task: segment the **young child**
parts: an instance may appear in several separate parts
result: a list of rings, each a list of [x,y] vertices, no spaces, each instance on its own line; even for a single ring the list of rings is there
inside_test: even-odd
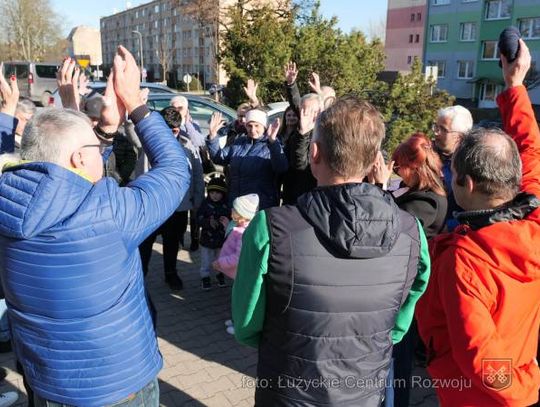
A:
[[[227,204],[226,194],[227,192],[227,185],[222,177],[217,177],[210,180],[207,187],[207,196],[201,205],[197,213],[197,217],[198,221],[201,226],[200,245],[201,249],[201,266],[200,270],[201,282],[201,288],[208,291],[211,287],[211,282],[210,275],[213,263],[217,258],[225,239],[225,229],[229,221],[230,213],[230,209]],[[223,273],[219,272],[216,276],[218,282],[218,286],[225,287],[225,281]]]
[[[227,236],[218,258],[213,264],[213,268],[217,271],[224,274],[233,279],[235,278],[240,254],[242,245],[242,236],[247,227],[257,212],[259,203],[259,198],[257,194],[248,194],[237,198],[233,201],[232,216],[233,221],[226,230],[231,230]],[[228,320],[225,324],[229,334],[234,334],[234,327],[232,321]]]

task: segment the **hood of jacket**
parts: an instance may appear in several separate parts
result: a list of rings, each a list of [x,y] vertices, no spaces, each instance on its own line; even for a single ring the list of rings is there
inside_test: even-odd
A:
[[[297,201],[298,209],[304,217],[314,228],[321,241],[338,256],[356,258],[373,258],[385,256],[394,246],[399,236],[401,227],[400,222],[400,210],[390,194],[373,185],[365,183],[350,183],[332,186],[319,187],[299,197]]]
[[[6,168],[0,177],[0,234],[12,238],[27,239],[37,235],[68,218],[76,211],[94,185],[82,176],[74,172],[55,164],[42,162],[30,162]]]

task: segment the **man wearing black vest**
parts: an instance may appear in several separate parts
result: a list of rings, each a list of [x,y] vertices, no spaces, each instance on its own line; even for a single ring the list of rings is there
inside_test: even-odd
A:
[[[425,289],[429,275],[429,258],[425,236],[418,221],[398,208],[390,195],[375,186],[361,182],[372,167],[384,136],[384,126],[380,113],[369,103],[348,96],[339,100],[318,117],[310,149],[310,166],[319,187],[299,197],[296,205],[268,209],[257,214],[244,234],[243,245],[233,292],[232,305],[236,339],[241,343],[259,348],[255,401],[256,407],[307,406],[379,406],[382,400],[391,363],[392,346],[401,340],[412,319],[416,302]]]

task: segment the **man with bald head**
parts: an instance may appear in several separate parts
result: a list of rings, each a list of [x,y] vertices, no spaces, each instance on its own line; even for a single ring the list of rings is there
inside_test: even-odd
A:
[[[124,47],[119,47],[108,84],[110,103],[101,117],[115,131],[127,111],[153,168],[122,189],[113,178],[103,177],[102,144],[95,134],[87,117],[78,111],[49,108],[37,112],[24,129],[20,153],[23,161],[4,170],[0,178],[0,274],[8,308],[15,354],[34,393],[35,405],[103,406],[121,404],[125,406],[159,406],[158,373],[163,363],[144,286],[138,245],[174,212],[188,188],[190,176],[185,154],[158,113],[150,113],[142,99],[139,87],[140,74],[134,58]]]
[[[510,64],[501,54],[504,78],[507,88],[497,99],[503,121],[504,130],[478,128],[464,135],[453,154],[452,163],[452,186],[456,201],[465,210],[456,216],[460,224],[453,233],[438,236],[431,241],[432,275],[428,287],[417,308],[417,319],[420,334],[426,345],[429,363],[428,370],[433,378],[448,383],[463,383],[462,387],[438,386],[437,391],[441,406],[528,406],[537,402],[540,383],[540,372],[536,358],[538,335],[540,324],[540,257],[537,246],[540,235],[540,131],[523,81],[530,67],[531,57],[525,42],[521,40],[518,58]]]

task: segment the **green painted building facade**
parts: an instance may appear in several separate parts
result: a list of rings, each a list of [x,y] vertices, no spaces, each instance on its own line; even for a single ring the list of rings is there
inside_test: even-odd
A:
[[[501,70],[498,65],[497,41],[501,30],[511,25],[519,28],[531,52],[536,68],[540,71],[540,0],[429,0],[423,60],[425,65],[436,65],[438,69],[438,79],[437,86],[448,91],[459,99],[466,100],[479,107],[495,107],[495,97],[503,88],[504,84]],[[529,90],[533,103],[540,104],[540,87]]]

